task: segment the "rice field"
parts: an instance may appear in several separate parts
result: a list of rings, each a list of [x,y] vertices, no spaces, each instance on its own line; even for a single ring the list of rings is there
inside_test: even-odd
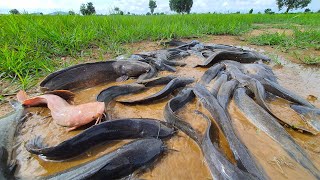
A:
[[[143,40],[165,40],[173,38],[200,37],[206,35],[230,35],[239,36],[259,27],[255,24],[270,24],[278,28],[287,28],[293,30],[293,36],[277,33],[271,33],[263,34],[253,38],[247,39],[250,43],[258,45],[275,45],[288,48],[292,47],[299,48],[311,48],[316,50],[320,49],[320,13],[302,14],[276,14],[272,15],[264,14],[201,14],[179,15],[137,16],[123,16],[119,15],[105,16],[101,16],[57,15],[53,16],[47,15],[42,16],[36,15],[0,15],[0,78],[14,82],[18,82],[22,89],[26,89],[34,85],[36,79],[67,65],[66,63],[61,61],[61,57],[71,56],[76,58],[82,55],[83,50],[94,48],[98,49],[99,53],[103,54],[107,53],[117,55],[123,52],[123,44],[133,42],[137,42]]]

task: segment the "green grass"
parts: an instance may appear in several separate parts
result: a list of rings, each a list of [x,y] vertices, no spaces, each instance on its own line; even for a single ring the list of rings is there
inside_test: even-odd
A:
[[[320,57],[310,56],[306,56],[302,59],[300,60],[307,64],[312,65],[320,64]]]
[[[293,56],[302,62],[309,65],[320,65],[320,57],[316,55],[312,54],[306,54],[300,51],[293,51],[290,53],[294,55]]]
[[[303,30],[295,29],[293,31],[293,35],[287,35],[284,33],[268,33],[249,38],[249,42],[253,44],[260,45],[276,45],[281,47],[288,48],[294,47],[303,49],[306,48],[312,48],[316,50],[319,50],[320,44],[320,30],[310,29]]]
[[[285,34],[279,33],[269,33],[265,34],[262,34],[258,36],[254,37],[252,37],[248,40],[253,44],[260,45],[276,45],[287,46],[288,40],[289,39]]]
[[[267,56],[271,58],[271,59],[276,65],[281,66],[282,64],[280,59],[279,56],[273,53],[266,53]]]
[[[35,79],[67,65],[59,58],[67,56],[78,58],[83,56],[83,52],[93,47],[98,49],[101,59],[103,53],[120,54],[124,52],[122,44],[144,40],[152,40],[169,39],[174,37],[181,38],[208,35],[240,35],[253,29],[253,24],[258,23],[281,24],[297,24],[308,27],[318,27],[320,23],[320,14],[283,14],[275,15],[253,14],[230,14],[226,15],[218,14],[193,14],[189,15],[171,15],[149,16],[61,16],[13,15],[0,15],[0,66],[1,78],[13,80],[19,82],[22,88],[26,89],[36,83]],[[296,36],[296,41],[302,41],[301,46],[308,46],[308,40],[313,39],[311,42],[315,44],[319,47],[319,30],[310,31],[306,32],[295,32]],[[287,38],[278,34],[266,40],[269,37],[261,37],[257,43],[287,44]]]

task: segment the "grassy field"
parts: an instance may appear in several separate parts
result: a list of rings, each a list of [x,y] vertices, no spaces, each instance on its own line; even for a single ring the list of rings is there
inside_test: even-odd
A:
[[[81,51],[96,47],[101,54],[108,53],[116,55],[124,52],[122,45],[129,42],[135,42],[143,40],[158,40],[174,38],[196,37],[200,37],[204,35],[241,35],[251,30],[261,28],[255,24],[270,24],[275,27],[289,29],[293,29],[293,36],[277,33],[269,33],[260,35],[256,37],[247,39],[250,43],[258,45],[274,45],[286,48],[311,48],[316,50],[320,50],[320,14],[278,14],[274,15],[258,14],[202,14],[180,15],[140,16],[50,16],[14,15],[0,15],[0,78],[9,80],[13,82],[18,82],[22,89],[26,89],[33,85],[37,81],[34,80],[64,66],[68,65],[61,61],[61,57],[69,56],[77,58],[82,55]],[[311,63],[320,63],[319,57],[309,59]]]

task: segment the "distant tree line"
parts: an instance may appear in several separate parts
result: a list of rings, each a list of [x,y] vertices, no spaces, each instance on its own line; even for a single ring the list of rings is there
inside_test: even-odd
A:
[[[149,6],[151,14],[155,13],[154,12],[154,9],[158,7],[157,6],[156,1],[152,0],[149,0]]]
[[[20,14],[20,13],[17,9],[13,9],[8,12],[11,14]]]
[[[185,13],[189,14],[191,10],[193,4],[193,0],[169,0],[170,11],[171,10],[181,14]]]
[[[285,13],[287,13],[291,10],[295,9],[304,8],[308,6],[311,2],[311,0],[276,0],[276,1],[279,11],[285,8]],[[265,14],[273,14],[276,12],[274,12],[269,8],[268,8],[264,10]],[[304,10],[306,13],[312,11],[308,8]],[[319,9],[318,13],[320,11]]]
[[[121,11],[119,7],[115,7],[114,9],[114,13],[111,13],[111,14],[124,15],[124,12],[122,10]]]
[[[311,2],[311,0],[277,0],[277,4],[280,11],[282,8],[286,8],[286,11],[284,12],[288,13],[291,10],[293,9],[304,8],[308,6]]]
[[[94,7],[92,2],[88,2],[87,4],[82,4],[80,7],[80,11],[82,15],[91,15],[96,13],[95,8],[96,7]]]
[[[276,0],[276,3],[278,7],[279,11],[283,9],[285,9],[285,13],[287,13],[291,10],[295,9],[304,8],[308,6],[310,4],[312,0]],[[180,14],[184,14],[185,13],[189,14],[193,5],[193,0],[169,0],[169,6],[171,11],[174,11]],[[80,9],[80,13],[83,15],[91,15],[96,14],[96,12],[95,7],[94,7],[92,2],[89,2],[85,4],[81,4]],[[157,8],[157,4],[155,0],[149,0],[149,7],[150,11],[145,15],[161,15],[165,13],[154,13],[155,9]],[[123,15],[125,14],[119,7],[115,7],[112,13],[111,14]],[[264,10],[265,15],[266,14],[273,14],[276,12],[274,12],[269,8],[268,8]],[[20,12],[16,9],[12,9],[8,12],[11,14],[20,14]],[[303,11],[306,13],[311,13],[311,9],[307,8]],[[71,15],[75,15],[76,13],[75,12],[70,10],[67,14]],[[251,14],[253,13],[253,9],[250,9],[248,13]],[[135,14],[128,12],[127,11],[127,15],[135,15]],[[35,14],[39,14],[43,15],[43,13],[33,13]],[[236,14],[240,14],[239,10]],[[320,13],[320,10],[316,12]],[[24,12],[25,15],[28,12]],[[260,12],[257,13],[260,14]]]
[[[68,12],[68,15],[75,15],[75,12],[71,10]]]
[[[16,9],[12,9],[8,12],[11,14],[17,15],[22,14],[30,14],[26,11],[24,11],[21,13]],[[42,12],[39,12],[35,13],[31,13],[31,15],[43,15],[43,13]]]

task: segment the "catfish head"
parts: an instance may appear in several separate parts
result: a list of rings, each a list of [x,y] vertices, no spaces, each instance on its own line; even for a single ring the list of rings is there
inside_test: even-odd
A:
[[[113,67],[117,74],[120,76],[136,77],[140,76],[140,75],[148,72],[149,70],[150,72],[151,66],[148,64],[143,62],[137,61],[115,61],[117,62],[113,63]]]
[[[7,164],[8,154],[5,148],[1,146],[0,147],[0,164],[2,165],[6,165]],[[2,168],[1,165],[0,168]],[[0,169],[0,170],[4,170],[2,169]]]
[[[253,51],[252,52],[254,55],[255,53],[256,58],[263,61],[264,62],[270,62],[271,60],[269,57],[263,54]]]

